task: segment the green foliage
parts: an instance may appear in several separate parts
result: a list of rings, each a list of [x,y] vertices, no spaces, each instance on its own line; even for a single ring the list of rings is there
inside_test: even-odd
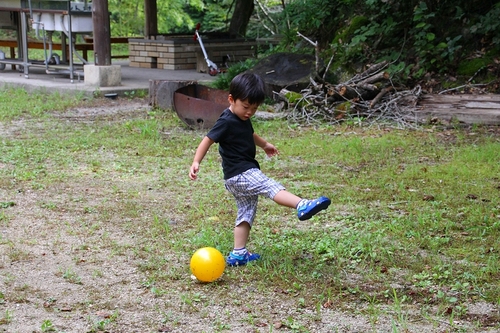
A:
[[[492,61],[492,59],[488,57],[480,57],[482,58],[468,59],[460,63],[458,67],[457,72],[460,76],[461,75],[468,77],[472,77],[474,74],[483,69]]]
[[[253,67],[258,60],[250,58],[242,62],[239,62],[230,66],[225,73],[220,74],[216,79],[211,85],[215,88],[223,90],[228,90],[231,82],[234,77],[243,72]]]
[[[223,30],[226,26],[228,11],[231,2],[227,1],[211,1],[193,0],[189,1],[177,0],[169,1],[157,1],[158,34],[184,33],[190,34],[194,32],[194,28],[197,23],[201,23],[204,31],[210,31]],[[140,36],[144,35],[144,1],[116,0],[109,0],[109,7],[111,23],[111,36]]]
[[[470,27],[470,32],[474,35],[478,37],[485,38],[485,42],[490,41],[493,45],[500,46],[500,19],[499,21],[500,13],[500,2],[497,2],[485,15],[478,17],[477,22]]]
[[[297,31],[316,41],[322,46],[326,46],[343,24],[344,20],[354,13],[354,5],[357,0],[328,1],[318,0],[309,0],[307,1],[294,1],[287,5],[282,14],[281,21],[286,22],[288,19],[289,28],[284,28],[286,38],[285,43],[291,44],[297,42]]]
[[[135,2],[119,0],[108,0],[108,9],[110,14],[111,36],[144,36],[144,2],[134,1]]]
[[[297,31],[320,44],[324,58],[333,57],[334,61],[331,70],[336,71],[340,68],[355,72],[365,64],[388,60],[391,64],[390,72],[399,74],[406,80],[419,80],[427,73],[454,74],[462,61],[479,49],[487,50],[500,44],[500,3],[482,3],[465,1],[451,2],[435,2],[415,0],[400,2],[381,0],[366,0],[324,1],[315,0],[311,1],[292,1],[281,15],[281,22],[287,22],[280,27],[284,37],[283,44],[305,46],[300,42]],[[490,57],[489,64],[494,63]]]

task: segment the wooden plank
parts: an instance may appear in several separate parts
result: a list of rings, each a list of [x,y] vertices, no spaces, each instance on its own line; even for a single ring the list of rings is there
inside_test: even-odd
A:
[[[418,119],[422,121],[432,118],[436,118],[447,121],[457,121],[462,123],[473,124],[500,125],[500,95],[489,94],[477,95],[430,95],[423,95],[417,104],[415,114]]]
[[[82,51],[84,60],[88,60],[87,52],[93,50],[93,44],[76,44],[74,48],[78,51]],[[0,40],[0,46],[9,47],[10,49],[10,54],[13,59],[15,56],[15,48],[17,48],[17,41],[7,40]],[[29,41],[28,44],[28,49],[44,49],[44,46],[48,51],[49,47],[46,43],[45,47],[43,42]],[[62,45],[59,43],[52,43],[52,50],[62,50]],[[69,53],[69,48],[70,47],[66,46],[66,52]]]
[[[82,51],[83,58],[88,61],[88,51],[93,51],[93,44],[89,43],[80,43],[75,45],[75,49],[78,51]],[[0,40],[0,47],[10,47],[10,52],[11,58],[15,58],[15,48],[17,48],[17,40]],[[43,42],[37,41],[28,41],[28,49],[44,49]],[[52,50],[61,50],[63,46],[59,43],[52,43]],[[112,55],[111,58],[128,58],[130,55]],[[115,43],[128,43],[128,37],[126,42],[123,41],[125,37],[119,37]],[[69,49],[67,45],[66,50],[69,54]],[[48,43],[46,47],[48,50]]]
[[[436,118],[450,122],[457,121],[463,123],[472,124],[496,125],[500,124],[500,111],[495,110],[473,109],[464,109],[460,110],[448,109],[447,110],[441,109],[426,109],[422,110],[416,110],[415,113],[416,117],[422,121],[427,120],[431,118]]]
[[[17,48],[17,41],[13,40],[0,40],[0,46],[15,48]],[[28,48],[39,49],[44,49],[44,44],[43,42],[35,41],[28,41]],[[93,50],[93,45],[91,44],[81,43],[83,44],[75,44],[75,48],[78,50]],[[62,48],[61,44],[59,43],[53,43],[52,45],[52,49],[55,50],[61,50]],[[46,48],[48,49],[48,44],[46,44]]]
[[[500,110],[500,103],[480,102],[467,102],[469,103],[459,104],[419,104],[419,109],[429,109],[427,108],[444,109],[454,108],[457,109],[467,109],[471,108],[482,109]]]
[[[128,44],[128,40],[131,39],[143,39],[143,37],[111,37],[110,40],[111,44]],[[84,41],[87,43],[93,44],[93,37],[89,36],[84,36]]]
[[[422,104],[418,103],[417,105],[417,109],[421,110],[430,109],[449,109],[454,106],[450,104]]]
[[[500,103],[500,95],[493,94],[475,95],[439,95],[427,94],[421,96],[421,102],[425,104],[430,103],[459,103],[465,101],[493,102]]]
[[[500,101],[496,102],[487,102],[471,101],[473,102],[468,102],[463,105],[467,108],[491,109],[496,110],[500,110]]]
[[[0,40],[0,46],[9,47],[17,47],[17,41],[15,40]],[[29,42],[28,40],[28,46],[31,48],[43,49],[43,42],[30,40]],[[80,48],[81,49],[93,50],[93,44],[89,43],[79,43],[74,45]],[[53,49],[61,50],[61,43],[53,43]],[[48,42],[46,45],[47,45],[48,48]]]

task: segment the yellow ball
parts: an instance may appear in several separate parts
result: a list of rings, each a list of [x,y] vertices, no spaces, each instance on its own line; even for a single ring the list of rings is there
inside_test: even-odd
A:
[[[223,274],[226,264],[224,256],[216,249],[212,247],[205,247],[199,249],[195,252],[191,258],[190,265],[191,271],[194,276],[200,281],[205,282],[211,282],[216,280]]]

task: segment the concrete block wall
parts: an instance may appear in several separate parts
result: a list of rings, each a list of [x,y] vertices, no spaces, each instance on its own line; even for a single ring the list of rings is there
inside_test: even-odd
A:
[[[195,69],[199,72],[206,72],[208,68],[201,48],[199,42],[192,39],[184,38],[174,38],[170,40],[129,39],[129,63],[130,67],[149,68],[168,69],[172,70]],[[256,56],[257,50],[257,42],[253,40],[203,40],[203,44],[206,50],[209,59],[214,62],[217,66],[221,65],[223,57],[228,55],[231,62],[239,62]]]

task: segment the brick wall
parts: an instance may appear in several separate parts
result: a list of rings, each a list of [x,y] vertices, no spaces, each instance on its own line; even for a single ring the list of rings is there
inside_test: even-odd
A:
[[[151,68],[168,69],[172,70],[195,69],[199,72],[207,72],[207,65],[202,50],[198,41],[195,41],[191,38],[173,38],[168,40],[129,39],[129,63],[130,67]],[[207,52],[208,58],[218,66],[222,65],[222,60],[224,56],[228,55],[232,63],[243,61],[248,58],[255,57],[257,53],[257,42],[254,40],[240,40],[236,39],[230,40],[210,40],[204,39],[203,43]]]

